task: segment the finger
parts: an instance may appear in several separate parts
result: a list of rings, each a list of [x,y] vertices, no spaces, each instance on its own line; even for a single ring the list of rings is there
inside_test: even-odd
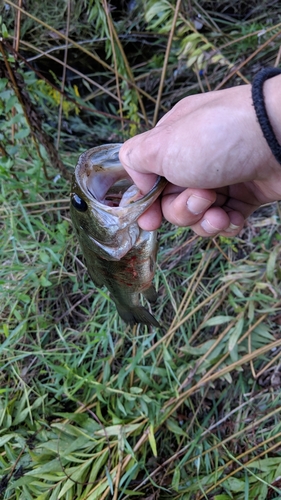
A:
[[[139,225],[141,229],[148,231],[153,231],[157,229],[161,226],[162,220],[162,214],[160,202],[160,199],[157,199],[153,204],[151,207],[149,207],[145,213],[139,217],[138,221],[138,225]]]
[[[250,199],[250,193],[247,200],[247,202],[231,197],[228,199],[224,205],[224,210],[229,211],[233,210],[242,213],[245,219],[249,217],[260,205],[257,200]]]
[[[226,213],[228,214],[230,221],[228,228],[223,232],[219,234],[223,236],[232,237],[238,235],[244,226],[245,222],[245,219],[242,213],[238,211],[231,211]]]
[[[195,224],[190,227],[194,232],[200,236],[211,237],[215,236],[220,235],[231,237],[235,236],[240,232],[243,227],[245,220],[243,216],[240,212],[234,211],[230,211],[226,212],[224,208],[218,207],[212,207],[204,213],[202,219]]]
[[[178,194],[178,191],[183,189],[170,185],[168,189],[165,190],[161,201],[162,211],[165,218],[170,222],[178,226],[191,226],[201,219],[204,213],[216,200],[216,194],[214,190],[196,189],[186,189]]]
[[[168,184],[164,191],[161,201],[163,214],[166,219],[177,226],[188,226],[192,225],[202,218],[203,213],[216,201],[217,195],[214,190],[194,189],[184,189],[178,186]],[[138,223],[141,228],[145,230],[154,230],[161,226],[162,218],[162,213],[159,203],[155,203],[138,219]],[[224,195],[223,200],[227,199]]]

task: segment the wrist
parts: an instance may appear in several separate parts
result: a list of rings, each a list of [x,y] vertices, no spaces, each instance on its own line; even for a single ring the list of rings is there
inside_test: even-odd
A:
[[[265,102],[268,115],[271,124],[277,140],[281,145],[281,74],[267,80],[264,84],[264,90]]]
[[[256,75],[252,84],[252,98],[255,111],[258,122],[264,137],[271,152],[280,166],[281,164],[281,146],[278,140],[280,128],[279,125],[279,116],[272,112],[273,110],[273,103],[275,102],[277,89],[276,85],[267,84],[268,97],[265,96],[265,87],[267,82],[272,79],[275,78],[281,74],[281,69],[269,67],[262,70]],[[277,129],[277,137],[274,129],[274,128]],[[267,104],[269,100],[270,105]],[[270,109],[270,114],[268,108],[268,106]],[[270,121],[269,113],[271,117]]]
[[[255,189],[257,189],[257,198],[261,204],[271,201],[281,200],[281,162],[277,160],[277,159],[265,138],[263,133],[263,140],[266,144],[268,153],[260,164],[260,168],[255,183]],[[266,80],[263,85],[263,90],[264,102],[268,118],[277,142],[279,143],[279,152],[281,147],[281,74],[280,74]]]

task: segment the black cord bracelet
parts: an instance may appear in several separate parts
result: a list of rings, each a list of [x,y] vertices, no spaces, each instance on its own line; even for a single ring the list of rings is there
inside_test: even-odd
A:
[[[259,124],[262,130],[264,136],[273,154],[277,161],[281,164],[281,146],[278,141],[276,137],[271,124],[266,110],[264,93],[263,92],[263,85],[266,80],[278,75],[281,74],[281,69],[275,68],[263,68],[255,77],[252,84],[252,97],[253,103]],[[276,104],[276,106],[281,104]]]

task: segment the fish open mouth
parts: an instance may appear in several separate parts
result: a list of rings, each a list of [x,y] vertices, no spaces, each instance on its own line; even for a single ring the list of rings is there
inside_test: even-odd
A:
[[[119,191],[119,192],[115,194],[115,193],[108,192],[104,198],[103,203],[108,206],[113,207],[119,207],[122,199],[123,195],[121,191]]]
[[[89,195],[99,202],[109,207],[115,207],[124,206],[134,202],[143,197],[139,189],[136,187],[119,160],[119,151],[122,144],[114,144],[101,147],[93,148],[82,155],[79,160],[80,166],[80,178]]]
[[[115,194],[110,195],[110,194],[104,198],[103,202],[106,206],[113,207],[119,207],[122,196],[119,194],[113,195]]]
[[[121,179],[118,176],[116,181],[116,176],[111,173],[107,173],[103,174],[93,175],[88,178],[87,185],[87,190],[90,195],[99,202],[110,207],[117,207],[126,205],[132,203],[143,196],[138,189],[129,178]]]
[[[107,207],[118,208],[123,208],[136,203],[136,209],[139,204],[148,206],[153,202],[152,199],[156,199],[167,184],[167,180],[161,177],[158,178],[155,184],[147,194],[143,194],[133,182],[119,160],[119,150],[123,144],[109,144],[91,148],[80,156],[78,162],[75,172],[76,181],[82,191],[88,194],[90,198]]]

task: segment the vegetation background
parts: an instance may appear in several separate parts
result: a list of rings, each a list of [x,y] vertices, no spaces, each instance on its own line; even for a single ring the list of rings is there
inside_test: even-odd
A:
[[[280,66],[281,14],[279,1],[113,0],[55,0],[49,3],[36,0],[7,0],[1,4],[0,104],[1,178],[0,192],[1,256],[0,283],[1,340],[0,349],[0,498],[12,500],[45,500],[166,499],[263,500],[281,497],[281,380],[280,211],[277,203],[264,207],[250,219],[238,238],[206,240],[193,235],[191,231],[164,224],[159,234],[159,265],[155,279],[159,297],[155,315],[162,322],[162,330],[140,326],[133,329],[124,326],[105,291],[95,289],[87,274],[69,217],[70,177],[80,152],[98,144],[121,141],[150,127],[179,100],[187,95],[248,83],[263,66]]]

